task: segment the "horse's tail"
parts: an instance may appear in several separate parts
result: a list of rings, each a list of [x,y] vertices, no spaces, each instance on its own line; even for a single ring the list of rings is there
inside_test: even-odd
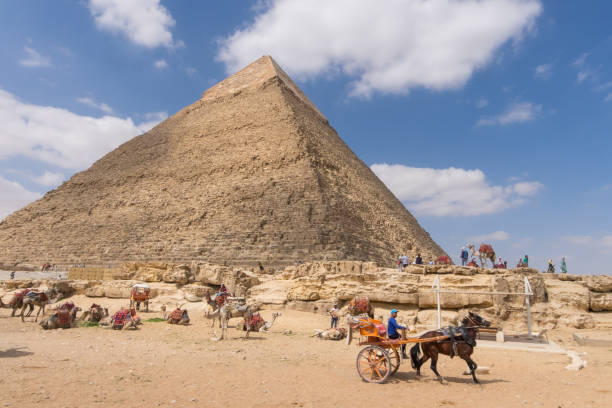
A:
[[[420,345],[421,344],[417,343],[410,350],[410,355],[412,368],[417,368],[419,358],[420,350]]]

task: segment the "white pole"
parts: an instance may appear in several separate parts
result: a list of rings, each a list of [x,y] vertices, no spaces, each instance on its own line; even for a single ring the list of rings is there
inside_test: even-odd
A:
[[[437,293],[437,315],[438,329],[442,328],[441,327],[441,311],[440,290],[441,290],[440,283],[440,279],[439,274],[436,275]]]
[[[527,320],[528,336],[531,340],[532,336],[531,318],[530,305],[530,299],[529,299],[532,293],[531,287],[529,282],[527,276],[524,277],[525,287],[525,294],[526,292],[525,299],[526,304]]]

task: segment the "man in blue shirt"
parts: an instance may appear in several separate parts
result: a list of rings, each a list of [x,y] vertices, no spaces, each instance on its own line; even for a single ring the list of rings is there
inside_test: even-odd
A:
[[[398,311],[395,309],[391,309],[391,316],[388,320],[388,335],[389,339],[396,339],[405,338],[405,333],[406,327],[399,325],[396,320],[397,315]],[[408,357],[405,352],[406,346],[404,343],[401,347],[402,357],[403,359],[407,359]],[[403,332],[402,335],[397,331],[400,330]]]

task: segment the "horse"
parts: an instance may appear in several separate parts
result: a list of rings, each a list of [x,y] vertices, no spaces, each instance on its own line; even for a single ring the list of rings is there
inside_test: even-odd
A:
[[[430,366],[440,382],[444,382],[436,367],[439,354],[444,354],[452,357],[455,353],[466,362],[473,378],[474,383],[479,383],[475,375],[477,365],[470,357],[476,345],[475,338],[480,327],[488,327],[492,324],[487,320],[472,312],[468,312],[470,313],[462,319],[462,324],[459,328],[462,336],[456,337],[454,342],[450,339],[446,340],[418,343],[410,349],[410,353],[412,365],[416,370],[418,376],[420,376],[420,368],[427,360],[431,358],[431,364]],[[436,330],[425,333],[419,337],[423,339],[447,335],[441,330]],[[419,358],[419,346],[423,353],[423,357]]]

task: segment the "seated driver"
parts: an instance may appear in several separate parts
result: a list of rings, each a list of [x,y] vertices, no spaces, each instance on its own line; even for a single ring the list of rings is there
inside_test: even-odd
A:
[[[401,329],[404,338],[406,337],[405,332],[407,327],[402,326],[397,323],[396,319],[398,312],[396,309],[391,309],[391,316],[388,320],[388,337],[391,339],[399,339],[403,337],[397,331]],[[408,357],[405,352],[406,348],[405,344],[401,345],[402,358],[407,359]]]

